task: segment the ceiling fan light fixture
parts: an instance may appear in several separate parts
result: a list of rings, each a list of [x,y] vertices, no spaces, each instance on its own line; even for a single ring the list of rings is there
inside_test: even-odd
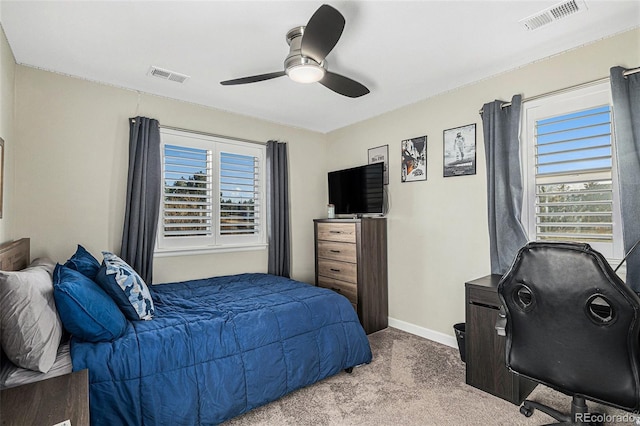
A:
[[[253,83],[276,78],[286,75],[293,81],[306,84],[318,82],[325,87],[341,95],[352,98],[356,98],[370,93],[369,89],[360,83],[347,77],[327,70],[326,56],[331,52],[341,37],[345,23],[344,16],[334,8],[324,3],[313,15],[306,26],[295,27],[287,32],[286,39],[289,46],[289,52],[284,62],[284,71],[280,71],[223,81],[219,83],[226,86]]]
[[[323,78],[325,74],[325,70],[323,67],[313,64],[302,64],[296,66],[290,67],[287,71],[288,76],[294,81],[300,83],[314,83],[319,81]]]

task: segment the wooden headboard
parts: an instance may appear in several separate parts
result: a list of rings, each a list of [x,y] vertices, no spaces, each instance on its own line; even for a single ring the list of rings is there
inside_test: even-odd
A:
[[[16,241],[5,243],[0,246],[0,270],[7,271],[17,271],[26,268],[30,262],[30,238],[23,238]]]

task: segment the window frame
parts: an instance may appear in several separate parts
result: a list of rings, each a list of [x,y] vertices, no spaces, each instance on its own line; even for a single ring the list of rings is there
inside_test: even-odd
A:
[[[523,112],[521,120],[520,139],[523,187],[522,223],[530,241],[537,241],[536,204],[536,122],[548,118],[606,105],[610,106],[612,119],[611,135],[612,165],[611,170],[612,192],[612,243],[588,242],[594,249],[602,253],[614,267],[621,261],[624,256],[622,233],[622,226],[615,145],[615,135],[613,127],[613,112],[610,88],[608,82],[602,82],[584,87],[574,89],[528,101],[523,106]],[[599,172],[578,172],[566,174],[566,181],[580,182],[591,176],[595,176]]]
[[[257,143],[245,142],[223,137],[165,128],[160,128],[161,172],[161,180],[162,194],[160,203],[156,242],[154,253],[154,257],[201,254],[221,252],[230,252],[260,250],[266,249],[266,172],[266,145]],[[165,145],[181,146],[207,150],[211,161],[211,175],[207,181],[211,186],[212,222],[212,231],[211,236],[184,237],[164,237],[165,157]],[[257,220],[258,232],[250,235],[221,235],[220,230],[220,174],[221,152],[253,156],[257,158],[258,168],[258,176],[257,180],[258,196],[255,201],[260,207],[260,213]]]

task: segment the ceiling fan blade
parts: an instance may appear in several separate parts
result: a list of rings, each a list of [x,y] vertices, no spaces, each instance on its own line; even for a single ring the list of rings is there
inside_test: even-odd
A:
[[[313,14],[305,28],[302,38],[300,50],[302,55],[309,57],[319,63],[323,61],[339,40],[345,25],[345,19],[339,11],[327,4],[323,5]]]
[[[370,93],[369,89],[360,83],[338,74],[327,71],[324,77],[318,82],[333,91],[342,95],[353,98],[356,98]]]
[[[286,75],[285,71],[274,72],[265,74],[257,75],[230,80],[223,81],[219,84],[224,85],[235,85],[251,83],[262,81],[279,77]]]

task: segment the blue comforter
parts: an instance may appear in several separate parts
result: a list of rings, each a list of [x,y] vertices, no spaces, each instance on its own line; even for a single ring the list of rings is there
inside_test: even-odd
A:
[[[95,425],[183,425],[216,424],[353,366],[370,362],[372,356],[367,338],[349,301],[332,291],[280,277],[264,274],[243,274],[155,286],[151,289],[156,311],[154,320],[130,322],[125,335],[111,343],[91,343],[72,339],[71,352],[74,371],[89,368],[91,422]]]

